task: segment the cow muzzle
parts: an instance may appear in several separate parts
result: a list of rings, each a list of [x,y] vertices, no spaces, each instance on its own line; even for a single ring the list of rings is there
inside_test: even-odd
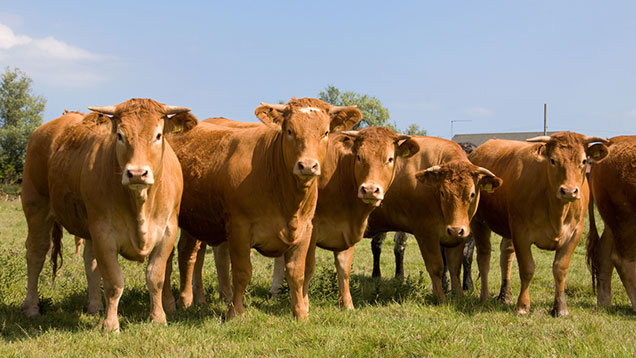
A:
[[[302,159],[297,161],[293,171],[294,174],[302,179],[308,180],[321,174],[321,170],[320,165],[317,160],[311,159]]]
[[[154,184],[154,178],[152,170],[149,166],[126,166],[123,173],[122,178],[122,184],[126,186],[133,190],[139,190],[144,189],[153,184]]]
[[[364,203],[373,205],[374,206],[379,206],[384,197],[384,192],[382,187],[378,185],[369,183],[361,184],[358,191],[358,198],[362,200]]]
[[[455,239],[459,239],[463,240],[467,238],[469,234],[469,230],[464,226],[456,226],[448,225],[446,228],[446,233],[450,238]]]
[[[571,202],[580,199],[580,191],[578,187],[576,186],[570,186],[562,185],[559,189],[557,196],[560,200],[568,202]]]

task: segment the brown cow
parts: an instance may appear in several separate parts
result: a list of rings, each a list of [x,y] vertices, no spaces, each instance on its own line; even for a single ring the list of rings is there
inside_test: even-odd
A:
[[[170,137],[183,168],[185,187],[179,222],[183,232],[178,246],[182,289],[187,291],[192,281],[192,272],[199,240],[215,246],[227,239],[232,267],[233,295],[228,312],[229,318],[243,312],[243,293],[251,278],[250,246],[267,256],[285,255],[288,281],[290,285],[293,315],[301,320],[307,317],[307,307],[302,295],[305,261],[312,228],[311,220],[316,207],[318,183],[316,177],[320,175],[326,154],[329,132],[350,128],[361,119],[361,112],[354,107],[335,107],[316,99],[292,99],[289,103],[278,105],[261,104],[255,111],[256,116],[265,124],[239,128],[202,123],[185,133]],[[181,303],[187,306],[186,299]]]
[[[164,141],[163,134],[170,121],[166,115],[183,112],[190,109],[163,105],[148,99],[132,99],[116,106],[88,108],[97,112],[84,116],[68,113],[39,127],[32,135],[28,146],[24,172],[22,202],[29,229],[27,241],[28,287],[23,309],[28,317],[38,316],[38,279],[46,255],[53,240],[53,257],[60,255],[61,225],[73,234],[87,239],[84,256],[87,267],[94,266],[86,272],[89,283],[89,298],[99,297],[99,272],[104,277],[104,293],[107,305],[103,328],[108,331],[119,331],[117,308],[123,289],[123,278],[117,255],[142,262],[148,257],[146,279],[151,299],[150,319],[154,322],[166,323],[161,297],[166,261],[174,245],[177,232],[177,218],[183,185],[179,163],[170,146]],[[89,313],[96,312],[101,302],[89,302]]]
[[[349,287],[349,277],[354,251],[354,245],[362,239],[367,223],[368,217],[375,208],[380,205],[395,176],[398,158],[408,158],[419,152],[419,146],[410,136],[398,135],[388,129],[371,127],[360,131],[351,131],[330,137],[329,151],[319,183],[318,203],[313,221],[313,231],[306,264],[304,293],[306,301],[309,282],[315,271],[315,246],[333,251],[336,265],[339,285],[339,303],[347,309],[354,309]],[[281,257],[276,259],[271,294],[276,295],[283,279],[284,263]]]
[[[602,160],[609,151],[604,143],[589,145],[594,142],[606,142],[602,139],[569,132],[561,132],[550,136],[531,138],[526,142],[492,139],[475,149],[469,157],[473,163],[487,167],[504,180],[502,187],[494,193],[482,195],[478,212],[471,225],[477,249],[477,259],[481,280],[481,301],[485,301],[489,297],[488,277],[491,248],[490,237],[491,230],[502,236],[500,262],[502,273],[502,282],[500,297],[506,302],[511,302],[510,276],[513,254],[517,257],[521,282],[521,289],[517,303],[517,313],[528,314],[530,306],[529,287],[535,268],[531,250],[532,243],[542,249],[556,251],[553,269],[555,284],[555,298],[552,312],[554,316],[568,315],[565,293],[565,281],[571,256],[581,237],[589,196],[589,190],[585,175],[587,162]]]
[[[593,214],[593,202],[590,200],[590,229],[587,241],[587,260],[592,272],[593,282],[597,280],[596,284],[598,305],[609,307],[611,303],[611,277],[615,266],[631,302],[633,311],[636,312],[636,274],[635,270],[636,254],[636,247],[634,237],[636,233],[636,206],[634,202],[636,191],[636,175],[634,168],[636,161],[636,136],[618,136],[610,139],[611,150],[608,156],[602,162],[592,164],[589,180],[593,199],[597,204],[599,212],[605,224],[602,236],[599,240],[596,224]]]
[[[415,235],[427,269],[432,281],[433,293],[442,301],[446,300],[441,284],[443,265],[440,249],[440,245],[454,248],[447,254],[461,257],[457,261],[461,263],[462,248],[458,247],[470,234],[469,223],[476,210],[481,189],[495,190],[502,181],[486,169],[471,164],[461,147],[455,143],[441,138],[413,137],[421,149],[418,154],[398,164],[396,177],[391,187],[387,192],[382,206],[373,211],[369,219],[366,237],[371,237],[377,233],[389,231],[403,231]],[[451,267],[451,276],[454,290],[459,290],[459,268]]]

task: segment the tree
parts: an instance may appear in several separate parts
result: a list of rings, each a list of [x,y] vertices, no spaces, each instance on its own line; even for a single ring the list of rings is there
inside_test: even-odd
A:
[[[31,134],[42,122],[42,114],[45,108],[46,101],[43,97],[32,95],[31,86],[32,81],[27,74],[16,68],[12,70],[7,67],[5,73],[0,76],[0,181],[9,182],[19,181],[22,174],[28,140]]]
[[[425,129],[421,129],[418,124],[413,123],[409,125],[409,126],[405,131],[401,131],[401,133],[412,135],[426,136],[427,135],[427,131]]]
[[[389,117],[389,112],[387,108],[383,107],[380,101],[375,97],[371,97],[367,95],[361,95],[357,93],[348,91],[346,92],[342,92],[334,86],[330,85],[324,90],[319,93],[319,99],[336,106],[344,106],[357,105],[358,109],[362,112],[363,118],[353,129],[357,129],[361,127],[374,126],[385,126],[394,129],[394,126],[388,123]]]

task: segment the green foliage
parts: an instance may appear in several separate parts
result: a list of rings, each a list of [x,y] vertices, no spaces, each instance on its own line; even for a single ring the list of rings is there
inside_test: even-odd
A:
[[[402,133],[410,135],[426,136],[428,132],[424,129],[420,128],[418,124],[412,123],[406,130],[401,132]]]
[[[12,70],[7,68],[5,73],[0,78],[0,180],[6,183],[18,181],[22,173],[28,140],[31,134],[42,122],[42,114],[45,108],[46,101],[43,97],[32,95],[31,87],[32,81],[25,73],[16,68]]]
[[[382,106],[381,102],[376,97],[372,97],[368,95],[361,95],[352,91],[342,92],[331,84],[324,91],[319,92],[319,99],[336,106],[346,106],[357,105],[358,109],[362,112],[363,118],[354,128],[355,129],[371,126],[391,126],[388,122],[389,118],[390,118],[388,109]]]

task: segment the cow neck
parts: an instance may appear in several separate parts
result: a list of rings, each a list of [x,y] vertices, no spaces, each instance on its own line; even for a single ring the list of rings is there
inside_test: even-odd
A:
[[[318,182],[317,178],[313,178],[306,182],[302,182],[298,177],[288,170],[284,160],[284,153],[283,149],[284,137],[281,131],[273,131],[269,153],[272,155],[269,160],[272,165],[265,164],[270,170],[271,177],[276,183],[273,194],[284,199],[279,201],[279,207],[287,223],[287,229],[288,235],[279,235],[279,238],[288,245],[293,245],[303,237],[298,237],[298,229],[304,227],[303,223],[310,222],[315,210],[318,196]]]

